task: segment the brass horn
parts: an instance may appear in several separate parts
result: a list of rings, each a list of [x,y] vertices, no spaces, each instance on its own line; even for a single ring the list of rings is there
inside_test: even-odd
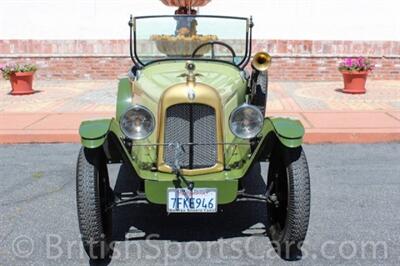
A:
[[[262,72],[266,71],[270,67],[272,60],[272,58],[268,53],[264,52],[258,52],[254,57],[252,61],[252,67],[258,71]]]

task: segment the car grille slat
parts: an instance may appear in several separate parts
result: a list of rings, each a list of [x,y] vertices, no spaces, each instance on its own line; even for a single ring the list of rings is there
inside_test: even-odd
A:
[[[211,107],[203,104],[179,104],[167,108],[166,117],[164,141],[166,144],[173,143],[178,143],[182,145],[184,150],[179,157],[180,167],[184,169],[197,169],[213,167],[217,163],[216,124],[215,110]],[[164,147],[164,162],[170,166],[174,165],[175,155],[175,149],[173,145]],[[194,145],[188,145],[192,143]]]

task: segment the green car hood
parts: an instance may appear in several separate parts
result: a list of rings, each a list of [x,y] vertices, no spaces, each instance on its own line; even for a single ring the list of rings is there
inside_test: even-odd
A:
[[[222,123],[223,141],[229,143],[240,141],[232,133],[229,128],[229,116],[235,108],[245,102],[245,96],[247,88],[247,80],[244,79],[240,69],[232,65],[225,63],[209,61],[194,61],[196,68],[195,73],[201,75],[196,78],[196,83],[201,83],[213,88],[218,92],[220,101],[222,108]],[[145,106],[151,110],[155,115],[156,124],[160,123],[157,113],[163,94],[166,90],[178,84],[186,84],[186,77],[179,77],[183,74],[188,73],[185,67],[186,61],[182,60],[180,61],[168,61],[151,64],[140,70],[139,78],[133,83],[133,91],[132,104],[140,104]],[[240,146],[236,150],[235,146],[225,146],[225,158],[228,162],[234,154],[238,154],[236,160],[240,160],[247,155],[248,146]],[[158,131],[156,130],[146,141],[148,144],[157,142]],[[150,156],[154,161],[157,155],[154,149]],[[143,161],[148,160],[143,157]]]
[[[148,99],[158,103],[163,92],[170,87],[177,84],[186,82],[186,77],[178,77],[182,74],[187,73],[185,67],[186,61],[168,61],[147,66],[141,70],[139,79],[135,83],[134,94],[145,95]],[[200,74],[196,79],[198,83],[202,83],[210,86],[216,89],[219,93],[224,104],[237,94],[239,94],[244,97],[244,90],[246,87],[246,82],[242,77],[239,69],[231,65],[225,63],[205,61],[195,61],[196,68],[195,73]]]

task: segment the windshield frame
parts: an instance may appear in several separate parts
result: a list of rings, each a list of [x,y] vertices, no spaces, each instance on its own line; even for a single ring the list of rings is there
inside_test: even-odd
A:
[[[252,31],[253,25],[252,17],[248,18],[244,17],[227,16],[207,15],[158,15],[142,16],[134,17],[131,15],[129,24],[130,28],[130,56],[133,62],[138,68],[142,68],[148,65],[161,62],[168,61],[175,61],[188,60],[188,58],[173,57],[160,59],[156,59],[145,63],[140,59],[137,53],[136,36],[136,20],[140,19],[159,18],[168,18],[166,17],[174,18],[179,16],[183,16],[205,18],[210,18],[233,19],[242,20],[246,21],[245,52],[243,59],[237,64],[227,61],[218,59],[206,58],[190,58],[190,60],[197,61],[207,61],[220,62],[228,64],[236,67],[243,70],[246,66],[249,63],[252,51]]]

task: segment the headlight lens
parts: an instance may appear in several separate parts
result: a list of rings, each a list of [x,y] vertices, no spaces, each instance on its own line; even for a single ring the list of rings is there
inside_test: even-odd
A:
[[[155,120],[153,115],[150,110],[143,106],[139,105],[135,105],[127,110],[120,118],[120,127],[125,136],[133,140],[141,140],[147,138],[154,130],[155,124]]]
[[[245,139],[250,139],[256,137],[262,129],[263,125],[264,118],[260,110],[256,107],[248,104],[243,105],[238,107],[231,113],[229,124],[231,130],[234,135],[240,138]]]

